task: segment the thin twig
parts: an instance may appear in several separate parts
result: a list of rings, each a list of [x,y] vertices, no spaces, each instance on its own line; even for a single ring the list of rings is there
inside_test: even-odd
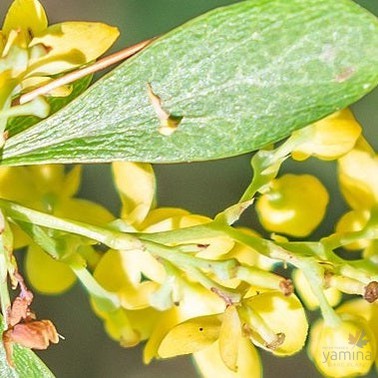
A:
[[[151,38],[112,54],[101,59],[91,65],[69,73],[47,84],[25,94],[20,97],[18,103],[23,104],[32,100],[38,96],[46,94],[52,90],[71,83],[85,76],[102,70],[110,66],[128,58],[140,51],[152,42],[156,38]]]

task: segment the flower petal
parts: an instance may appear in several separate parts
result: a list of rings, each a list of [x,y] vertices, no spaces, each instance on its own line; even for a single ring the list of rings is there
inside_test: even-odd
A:
[[[152,276],[157,276],[158,280],[164,281],[165,272],[161,265],[147,252],[137,251],[125,251],[109,250],[103,256],[99,262],[94,272],[94,277],[106,290],[117,293],[121,301],[122,306],[127,309],[138,309],[150,306],[150,295],[160,287],[156,282],[150,281],[142,281],[142,272],[146,266],[154,265],[146,269],[152,271]],[[156,265],[158,272],[153,270]],[[141,265],[143,259],[145,266]]]
[[[30,62],[29,74],[52,75],[83,65],[96,59],[109,49],[119,35],[118,29],[102,23],[84,22],[65,22],[50,26],[42,33],[31,41],[30,46],[41,44],[52,49],[47,54]]]
[[[354,117],[352,112],[348,109],[344,109],[329,116],[307,127],[294,132],[293,137],[303,138],[304,142],[297,147],[292,153],[293,160],[303,160],[312,155],[323,160],[331,160],[336,159],[351,150],[354,146],[361,132],[361,128]]]
[[[365,150],[354,149],[340,159],[339,160],[339,177],[341,190],[348,204],[354,209],[364,209],[373,207],[378,201],[378,157]]]
[[[177,325],[169,331],[160,344],[158,351],[158,355],[162,358],[167,358],[196,352],[215,342],[218,338],[221,325],[221,315],[209,315],[190,319]]]
[[[22,203],[29,203],[35,199],[34,189],[35,189],[33,181],[30,178],[26,167],[0,167],[0,197],[10,200]]]
[[[44,9],[38,0],[14,0],[8,11],[3,24],[3,34],[8,35],[11,30],[16,30],[20,29],[24,34],[27,42],[34,36],[37,36],[48,27],[48,22]]]
[[[189,214],[189,212],[185,210],[177,208],[166,208],[162,207],[162,208],[155,209],[150,212],[144,222],[140,225],[139,229],[143,230],[145,232],[156,232],[172,230],[180,227],[181,218],[184,216]]]
[[[61,199],[56,205],[54,209],[54,215],[62,217],[67,217],[71,219],[87,223],[94,225],[103,225],[108,223],[112,221],[114,217],[106,208],[94,202],[87,200],[74,198],[74,199],[67,198],[69,199]]]
[[[212,314],[212,315],[220,313],[224,311],[224,302],[220,297],[198,284],[192,283],[194,284],[187,283],[186,285],[181,287],[181,296],[178,305],[169,310],[164,312],[159,322],[152,333],[151,337],[148,341],[144,350],[144,362],[149,363],[153,358],[157,356],[157,351],[162,340],[169,331],[172,328],[179,323],[192,318],[204,316]]]
[[[145,346],[143,353],[143,360],[146,365],[151,362],[153,358],[158,357],[158,349],[162,341],[165,336],[178,322],[178,315],[176,309],[171,309],[171,310],[163,312],[160,317],[157,317],[156,325],[152,331],[151,335],[148,340]]]
[[[27,167],[28,173],[33,181],[35,186],[41,195],[50,194],[58,194],[62,188],[62,185],[65,173],[64,172],[64,166],[60,164],[47,164],[45,165],[38,165]]]
[[[353,299],[345,302],[337,308],[337,313],[341,314],[345,313],[361,317],[365,319],[374,333],[377,343],[378,341],[378,302],[370,303],[363,299],[359,298],[357,299]]]
[[[301,303],[295,295],[285,296],[279,292],[265,292],[248,299],[247,298],[246,304],[259,315],[275,334],[284,334],[285,338],[282,344],[273,350],[266,346],[264,340],[257,334],[253,332],[251,338],[255,344],[271,352],[276,355],[282,356],[295,354],[303,348],[307,336],[308,326],[305,312]]]
[[[152,294],[158,290],[159,286],[157,283],[151,281],[147,281],[141,283],[136,287],[129,286],[122,289],[118,294],[120,301],[122,307],[129,310],[135,310],[144,309],[150,306],[150,298]]]
[[[4,48],[6,44],[6,38],[3,32],[0,29],[0,57],[2,56]]]
[[[107,290],[112,292],[116,292],[120,291],[123,287],[131,285],[131,283],[128,270],[124,268],[123,264],[122,253],[116,250],[108,250],[103,256],[97,266],[93,274],[95,279]],[[138,276],[140,279],[140,271]]]
[[[114,181],[121,198],[122,204],[122,210],[121,217],[127,221],[132,225],[138,225],[142,223],[154,205],[155,199],[156,184],[154,172],[151,165],[149,164],[122,162],[116,162],[112,164]]]
[[[285,174],[285,175],[273,181],[271,185],[271,190],[264,194],[258,199],[256,207],[260,221],[265,229],[269,231],[287,234],[297,237],[303,237],[307,236],[317,227],[324,217],[329,199],[328,192],[321,182],[314,176],[307,174],[303,175]]]
[[[127,315],[127,312],[120,308],[106,315],[105,320],[104,324],[106,331],[110,337],[119,342],[121,346],[128,347],[132,347],[138,344],[142,340],[138,331],[134,329]]]
[[[237,366],[238,358],[239,344],[241,340],[242,336],[241,328],[241,324],[238,313],[235,306],[228,306],[224,314],[222,323],[219,335],[219,350],[221,358],[225,365],[231,370],[236,372],[238,369],[238,364]]]
[[[207,348],[195,353],[193,356],[196,364],[201,374],[205,378],[211,378],[215,377],[220,378],[262,378],[262,369],[258,353],[253,344],[246,338],[241,338],[239,343],[238,358],[237,364],[238,368],[237,372],[234,372],[228,369],[222,360],[219,353],[219,343],[216,342]]]
[[[69,289],[76,281],[76,277],[67,264],[53,259],[38,246],[32,243],[28,249],[25,262],[27,275],[30,282],[36,290],[46,294],[59,294]]]

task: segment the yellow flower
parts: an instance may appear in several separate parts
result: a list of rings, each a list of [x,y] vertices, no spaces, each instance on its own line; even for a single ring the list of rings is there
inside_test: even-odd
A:
[[[23,92],[47,84],[54,76],[88,63],[96,59],[112,45],[119,34],[117,29],[101,23],[85,22],[65,22],[49,26],[45,12],[38,0],[16,0],[11,4],[4,21],[3,28],[0,32],[0,148],[4,145],[7,138],[5,131],[9,117],[32,115],[41,118],[47,117],[49,113],[49,105],[41,95],[25,104],[12,106],[12,100]],[[49,95],[63,97],[71,94],[72,86],[64,86],[50,91]]]
[[[94,277],[106,290],[118,294],[123,308],[132,310],[145,308],[150,306],[150,297],[160,286],[166,278],[164,267],[146,251],[134,250],[122,251],[108,250],[101,258],[94,272]]]
[[[310,335],[310,340],[308,352],[311,359],[313,359],[320,372],[326,376],[337,377],[353,377],[359,375],[364,375],[368,373],[374,361],[376,352],[376,340],[369,326],[363,318],[352,315],[348,313],[341,313],[341,322],[338,326],[334,327],[327,326],[323,320],[318,321],[312,328]]]
[[[3,42],[1,51],[2,59],[6,59],[9,55],[16,52],[27,57],[26,64],[11,67],[12,75],[17,84],[22,84],[22,88],[37,85],[48,77],[80,66],[94,60],[103,53],[112,45],[119,34],[117,29],[101,23],[83,22],[65,22],[49,26],[45,12],[38,0],[15,0],[11,5],[6,15],[1,33]]]
[[[148,363],[154,358],[166,358],[177,354],[178,340],[172,344],[169,340],[165,342],[164,348],[161,346],[163,341],[168,335],[178,325],[190,319],[200,317],[200,318],[218,314],[224,309],[224,302],[215,294],[204,288],[198,284],[186,282],[176,282],[174,283],[178,295],[174,306],[168,310],[164,311],[156,324],[144,349],[144,362]],[[184,336],[179,342],[188,342]],[[194,340],[192,345],[196,345],[199,340]]]
[[[375,152],[363,138],[360,138],[355,148],[338,160],[338,172],[341,191],[348,204],[353,209],[341,217],[336,227],[336,232],[340,233],[360,231],[366,226],[371,216],[371,210],[377,207],[378,201],[378,190],[377,188],[378,182],[377,178],[378,174],[378,158]],[[372,260],[376,259],[375,245],[375,241],[362,239],[345,246],[346,249],[364,249],[363,256]]]
[[[307,174],[303,175],[286,174],[272,182],[269,190],[260,197],[257,202],[256,208],[260,221],[265,229],[269,231],[291,235],[297,237],[304,237],[309,235],[319,224],[324,217],[329,198],[327,191],[320,181],[315,177]]]
[[[110,311],[101,309],[101,304],[97,303],[95,299],[91,297],[91,304],[94,311],[104,322],[104,327],[107,333],[111,338],[119,343],[124,348],[132,347],[149,338],[159,323],[162,315],[160,312],[152,308],[146,308],[138,310],[127,310],[121,307]]]
[[[164,358],[185,354],[193,353],[194,361],[204,377],[211,377],[215,376],[226,377],[261,377],[261,366],[258,354],[256,349],[250,341],[242,335],[242,326],[236,306],[231,305],[226,308],[225,313],[197,317],[193,318],[179,324],[170,330],[164,338],[161,343],[158,350],[159,355]]]
[[[333,160],[338,158],[345,154],[353,148],[361,132],[360,126],[349,109],[344,109],[333,114],[311,125],[297,131],[292,134],[292,138],[298,139],[301,143],[292,150],[292,158],[296,160],[304,160],[311,156],[324,160]]]
[[[359,298],[347,301],[337,308],[337,312],[341,314],[345,313],[360,317],[361,317],[365,320],[372,331],[373,332],[376,343],[378,342],[378,302],[370,303],[363,299]],[[376,356],[375,361],[376,369],[378,372],[378,352],[376,352]]]
[[[319,306],[318,300],[311,290],[311,287],[305,277],[302,271],[297,268],[293,273],[293,278],[296,290],[299,294],[302,300],[302,301],[309,310],[316,310]],[[341,299],[341,292],[334,287],[324,288],[324,294],[326,297],[328,302],[332,307],[337,305]]]
[[[150,252],[138,250],[119,251],[109,250],[101,257],[94,271],[94,277],[106,290],[117,295],[120,301],[121,308],[114,312],[101,309],[101,304],[91,301],[95,311],[104,321],[107,332],[124,346],[130,346],[147,338],[149,339],[145,349],[145,361],[148,362],[153,358],[158,356],[157,349],[164,334],[176,324],[192,316],[213,313],[214,300],[218,311],[222,303],[221,299],[213,293],[197,284],[192,284],[190,280],[176,271],[170,272],[171,268],[151,255]],[[155,176],[150,164],[123,163],[113,163],[114,180],[122,201],[121,220],[114,222],[114,226],[125,231],[136,231],[145,233],[170,230],[211,221],[207,218],[193,215],[182,209],[166,208],[155,209]],[[196,243],[210,244],[210,254],[219,248],[222,253],[227,253],[234,245],[225,237],[225,246],[215,238],[203,240],[196,240]],[[138,319],[134,325],[134,319]]]
[[[139,164],[123,162],[117,162],[112,164],[114,181],[122,202],[121,218],[125,221],[130,229],[145,232],[160,232],[207,223],[212,220],[208,217],[192,214],[185,210],[177,208],[161,208],[155,209],[156,201],[155,197],[156,185],[155,177],[152,168],[149,164]],[[229,252],[234,247],[234,243],[229,237],[218,237],[216,238],[197,239],[194,241],[187,241],[188,244],[193,243],[206,245],[207,247],[196,255],[199,257],[206,258],[216,258]]]
[[[355,232],[360,231],[365,227],[370,217],[370,213],[368,210],[364,210],[353,210],[346,213],[339,219],[336,228],[336,232],[339,233]],[[370,245],[371,241],[369,240],[360,239],[357,241],[344,246],[344,248],[352,250],[366,249]]]
[[[370,209],[378,203],[378,158],[375,153],[365,149],[355,148],[339,160],[338,168],[339,174],[339,178],[341,190],[346,200],[352,209],[358,210],[362,209]]]
[[[81,168],[77,165],[66,174],[64,165],[42,165],[26,167],[0,167],[0,197],[17,202],[25,206],[61,217],[64,217],[93,224],[103,225],[109,222],[114,218],[106,209],[99,205],[83,199],[73,198],[79,188],[81,172]],[[14,227],[15,239],[15,246],[18,248],[29,245],[25,261],[28,277],[33,286],[38,290],[45,293],[58,293],[68,289],[75,281],[75,277],[68,265],[61,261],[54,260],[51,256],[47,254],[24,233],[18,227]],[[73,251],[85,250],[92,247],[80,244],[75,236],[64,236],[65,244]]]
[[[307,338],[308,325],[304,309],[298,298],[293,294],[286,296],[282,292],[268,291],[248,298],[243,301],[243,307],[238,311],[242,311],[242,317],[248,326],[245,331],[248,332],[250,337],[254,344],[279,356],[285,356],[292,355],[300,351],[303,347]]]
[[[291,355],[302,349],[306,338],[308,325],[304,311],[298,299],[293,295],[286,297],[276,292],[265,292],[250,298],[248,298],[237,304],[229,304],[224,312],[194,317],[178,324],[169,330],[161,340],[157,352],[160,357],[166,358],[184,354],[192,354],[196,363],[204,377],[212,377],[217,372],[217,376],[226,377],[261,377],[261,367],[259,357],[254,344],[277,355]]]
[[[221,358],[219,351],[219,341],[215,342],[206,348],[193,354],[194,361],[203,377],[208,378],[216,377],[221,378],[242,378],[246,377],[253,378],[258,378],[262,377],[262,367],[258,352],[252,343],[246,338],[241,338],[239,342],[237,356],[237,364],[238,368],[237,373],[228,369]]]

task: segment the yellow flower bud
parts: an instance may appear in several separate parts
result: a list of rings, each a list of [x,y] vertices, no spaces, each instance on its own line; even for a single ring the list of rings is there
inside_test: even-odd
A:
[[[120,299],[122,306],[128,309],[137,309],[149,307],[151,294],[157,290],[159,286],[157,282],[163,282],[165,277],[165,271],[161,264],[151,256],[148,252],[142,251],[125,251],[109,250],[103,256],[96,267],[94,274],[95,279],[108,291],[116,293]],[[142,280],[142,274],[151,280]]]
[[[344,109],[329,116],[305,128],[299,130],[293,133],[293,137],[300,138],[304,140],[301,144],[292,151],[292,157],[296,160],[304,160],[310,156],[314,156],[323,160],[331,160],[336,159],[351,150],[355,144],[361,132],[360,126],[349,109]]]
[[[287,174],[275,180],[271,184],[271,189],[260,197],[257,202],[256,208],[260,221],[264,227],[269,231],[287,234],[297,237],[304,237],[309,235],[319,224],[324,217],[329,198],[327,191],[321,182],[315,177],[311,175],[299,175]]]
[[[241,338],[239,342],[238,355],[237,364],[238,368],[236,372],[232,371],[226,366],[221,358],[219,351],[219,342],[217,341],[205,349],[193,354],[194,360],[201,374],[205,378],[211,378],[215,377],[224,378],[260,378],[262,375],[262,368],[259,356],[257,351],[253,344],[246,338]]]
[[[354,149],[340,159],[339,160],[339,177],[341,190],[348,204],[354,209],[369,209],[378,203],[378,157],[365,150]]]
[[[59,294],[71,288],[76,281],[76,277],[68,265],[62,262],[55,260],[41,249],[40,247],[33,243],[28,249],[25,261],[26,270],[28,279],[35,289],[44,294]]]
[[[368,221],[370,216],[369,212],[365,210],[354,210],[344,214],[339,220],[336,226],[336,232],[339,233],[354,232],[362,230]],[[344,248],[352,250],[357,250],[366,248],[370,244],[370,240],[360,239],[359,240],[350,244],[344,246]]]
[[[351,314],[357,316],[363,317],[373,332],[377,342],[378,338],[378,302],[370,303],[365,300],[361,298],[353,299],[345,302],[337,308],[337,313],[343,314],[344,313]]]
[[[326,325],[323,320],[318,321],[313,327],[310,334],[309,355],[314,361],[320,372],[326,376],[337,377],[349,377],[367,374],[374,362],[376,350],[376,342],[373,334],[370,328],[364,319],[345,313],[341,315],[341,323],[336,327],[331,327]]]

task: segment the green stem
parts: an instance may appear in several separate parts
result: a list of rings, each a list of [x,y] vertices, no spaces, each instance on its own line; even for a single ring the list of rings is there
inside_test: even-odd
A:
[[[1,308],[3,316],[3,323],[4,329],[7,329],[8,321],[7,317],[8,309],[10,308],[11,304],[8,288],[7,279],[7,272],[6,263],[4,257],[4,255],[1,251],[0,256],[0,294]]]
[[[327,280],[328,285],[335,288],[344,293],[349,294],[361,295],[363,296],[365,292],[365,288],[366,284],[362,283],[362,282],[352,278],[344,276],[334,275],[330,275],[328,279]]]
[[[251,162],[253,170],[253,177],[251,182],[240,199],[239,203],[247,201],[253,198],[256,193],[260,191],[276,177],[283,162],[287,159],[294,148],[301,143],[301,139],[293,136],[274,150],[261,150],[253,156]]]
[[[296,267],[302,271],[308,282],[314,295],[315,295],[319,303],[319,306],[323,317],[326,324],[331,327],[335,327],[339,326],[341,321],[339,317],[336,313],[334,309],[330,305],[324,293],[324,272],[317,262],[312,259],[304,259],[297,262]]]
[[[13,243],[13,236],[10,230],[9,225],[5,219],[3,213],[0,211],[0,276],[0,294],[1,308],[3,316],[4,329],[7,329],[8,323],[8,311],[11,306],[11,302],[9,294],[8,283],[8,274],[12,274],[12,278],[15,270],[15,267],[10,260],[10,254],[12,253]]]
[[[91,225],[81,222],[59,218],[49,214],[30,209],[12,202],[0,198],[0,206],[10,217],[23,222],[32,223],[40,226],[58,230],[79,235],[84,236],[90,239],[95,240],[111,248],[122,250],[142,249],[143,247],[140,241],[134,236],[101,227]]]
[[[234,259],[223,260],[221,261],[204,259],[193,256],[184,252],[181,252],[179,248],[174,247],[170,247],[157,243],[142,239],[145,248],[155,255],[173,263],[176,266],[183,267],[187,267],[191,266],[197,268],[213,272],[222,279],[229,279],[235,277],[235,269],[237,265],[237,261]]]
[[[238,302],[240,299],[240,295],[217,283],[203,273],[200,269],[213,272],[224,279],[228,279],[234,277],[235,260],[231,260],[217,261],[198,258],[179,251],[178,249],[169,247],[149,241],[144,241],[144,244],[147,250],[154,255],[169,262],[173,265],[184,271],[197,280],[198,282],[209,290],[216,289],[229,298],[234,302]]]
[[[324,238],[320,241],[326,249],[330,250],[334,250],[337,248],[362,240],[371,240],[378,239],[378,208],[373,208],[370,214],[370,218],[364,228],[358,231],[342,233],[336,233]]]
[[[91,296],[96,297],[96,303],[100,303],[103,310],[107,312],[113,311],[121,307],[120,301],[117,295],[106,290],[98,283],[88,270],[82,267],[71,266],[71,268],[78,278],[79,280],[84,286]]]
[[[291,293],[290,291],[291,281],[284,278],[274,273],[259,269],[254,267],[248,266],[237,266],[236,278],[248,283],[248,284],[262,288],[273,290],[277,290],[282,291],[285,295],[289,295]]]

